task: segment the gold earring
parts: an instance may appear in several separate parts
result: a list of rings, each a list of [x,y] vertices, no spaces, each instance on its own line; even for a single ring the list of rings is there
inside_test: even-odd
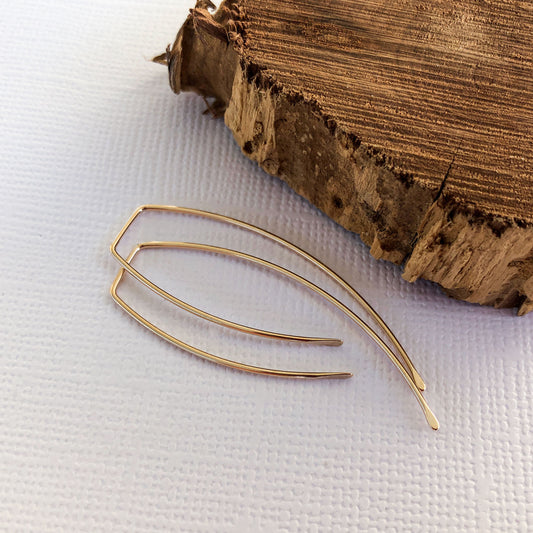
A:
[[[173,337],[148,321],[124,302],[117,294],[117,288],[126,271],[157,294],[176,305],[196,315],[216,323],[244,332],[273,338],[333,345],[339,345],[341,341],[336,339],[305,337],[269,332],[231,322],[196,308],[178,299],[153,283],[131,265],[132,258],[143,248],[161,248],[192,249],[232,256],[256,263],[281,273],[308,287],[337,307],[367,333],[396,366],[412,390],[420,405],[430,426],[438,430],[439,424],[420,391],[425,389],[425,384],[405,351],[390,329],[377,313],[355,289],[323,263],[300,248],[280,237],[263,229],[239,220],[215,213],[189,208],[170,206],[144,205],[135,210],[111,245],[111,251],[122,267],[111,288],[111,293],[116,302],[132,316],[150,330],[174,344],[194,354],[217,363],[250,372],[277,376],[307,378],[346,378],[353,374],[346,372],[300,372],[261,368],[228,360],[193,347]],[[139,244],[126,259],[118,253],[117,247],[123,236],[140,213],[147,210],[163,211],[198,216],[227,223],[256,233],[286,247],[313,264],[344,288],[376,321],[398,351],[405,367],[398,357],[372,328],[350,309],[341,302],[319,287],[297,274],[282,267],[251,255],[225,248],[195,243],[156,241]]]

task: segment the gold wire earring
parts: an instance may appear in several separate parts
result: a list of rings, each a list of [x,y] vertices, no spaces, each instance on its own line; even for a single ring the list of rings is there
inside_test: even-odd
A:
[[[131,263],[137,253],[145,248],[172,249],[191,249],[235,257],[264,266],[296,281],[318,294],[335,306],[367,333],[394,364],[407,382],[418,401],[430,426],[434,429],[438,429],[438,422],[421,393],[425,388],[425,384],[402,346],[384,321],[360,294],[337,274],[320,261],[292,243],[261,228],[227,216],[196,209],[172,206],[144,205],[134,211],[111,245],[111,252],[121,265],[121,269],[111,287],[111,295],[118,304],[135,319],[156,334],[175,345],[198,356],[219,364],[244,371],[273,376],[297,378],[345,378],[353,376],[348,372],[317,372],[289,371],[251,366],[214,355],[187,344],[157,327],[129,306],[117,293],[117,289],[126,271],[131,275],[161,297],[183,309],[209,321],[246,333],[274,339],[294,341],[336,346],[342,343],[339,339],[307,337],[271,332],[232,322],[197,308],[177,298],[156,285],[134,268]],[[136,218],[144,211],[156,211],[197,216],[233,225],[262,236],[283,246],[310,262],[331,278],[352,296],[374,319],[399,353],[399,358],[372,328],[350,309],[337,299],[316,285],[295,273],[276,264],[254,256],[226,248],[196,243],[165,241],[153,241],[140,244],[125,258],[118,253],[117,248],[119,243]]]

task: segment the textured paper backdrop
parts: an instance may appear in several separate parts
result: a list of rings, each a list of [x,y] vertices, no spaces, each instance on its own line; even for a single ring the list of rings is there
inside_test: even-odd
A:
[[[273,177],[266,175],[242,155],[222,121],[202,115],[205,105],[197,95],[172,95],[164,68],[146,61],[171,42],[192,1],[41,2],[25,0],[3,6],[0,27],[2,57],[0,133],[1,238],[0,319],[0,529],[7,531],[219,531],[226,532],[419,531],[533,531],[533,383],[533,315],[517,319],[510,310],[499,311],[452,301],[430,283],[407,284],[393,265],[374,261],[358,238],[341,229]],[[211,209],[248,220],[280,234],[318,256],[361,290],[397,333],[428,383],[427,399],[442,423],[439,433],[429,430],[412,394],[392,364],[364,336],[333,309],[290,282],[238,261],[188,252],[147,252],[138,263],[189,302],[254,325],[291,332],[339,336],[346,341],[341,348],[305,347],[253,339],[206,324],[168,307],[131,281],[124,284],[123,295],[185,340],[229,357],[286,368],[353,370],[352,380],[311,382],[269,379],[226,370],[178,350],[144,330],[113,303],[107,291],[118,268],[107,248],[132,210],[141,203],[166,203]],[[259,251],[269,259],[281,261],[329,287],[313,270],[275,247],[217,224],[150,215],[134,228],[130,239],[194,239]]]

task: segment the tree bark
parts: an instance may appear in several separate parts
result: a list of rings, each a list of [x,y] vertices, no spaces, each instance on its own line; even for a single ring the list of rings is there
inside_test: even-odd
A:
[[[404,278],[412,282],[420,277],[439,283],[454,298],[499,307],[517,307],[520,315],[533,310],[533,46],[533,3],[516,0],[512,2],[466,0],[458,4],[434,0],[423,3],[361,0],[226,0],[213,15],[210,0],[199,0],[182,27],[174,43],[158,60],[168,64],[171,88],[177,93],[190,90],[212,99],[209,109],[223,117],[244,153],[271,174],[276,175],[344,227],[361,235],[374,257],[404,265]]]

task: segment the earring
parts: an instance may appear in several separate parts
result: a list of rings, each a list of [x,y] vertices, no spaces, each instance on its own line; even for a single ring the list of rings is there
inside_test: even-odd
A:
[[[189,345],[170,335],[147,320],[129,306],[117,295],[117,289],[126,271],[131,275],[160,296],[181,308],[203,318],[238,331],[270,338],[337,346],[341,344],[340,339],[306,337],[270,332],[232,322],[199,309],[179,299],[157,286],[131,265],[132,260],[139,251],[146,248],[156,248],[191,249],[231,256],[261,265],[284,275],[307,287],[333,304],[368,334],[399,370],[415,395],[430,426],[438,430],[439,424],[420,391],[425,390],[425,384],[405,351],[390,329],[378,314],[359,293],[337,274],[320,261],[292,243],[261,228],[227,216],[191,208],[170,206],[144,205],[135,210],[111,245],[111,252],[121,265],[121,269],[111,288],[111,293],[115,301],[134,318],[153,332],[183,349],[210,361],[241,370],[261,374],[285,377],[312,378],[348,378],[353,374],[346,372],[307,372],[270,369],[252,366],[222,358]],[[285,247],[313,264],[343,288],[369,313],[398,351],[399,358],[372,328],[350,309],[337,299],[313,283],[289,270],[260,258],[231,249],[203,244],[165,241],[155,241],[139,244],[126,259],[118,253],[117,248],[120,241],[137,217],[144,211],[150,210],[197,216],[230,224],[260,235]]]

